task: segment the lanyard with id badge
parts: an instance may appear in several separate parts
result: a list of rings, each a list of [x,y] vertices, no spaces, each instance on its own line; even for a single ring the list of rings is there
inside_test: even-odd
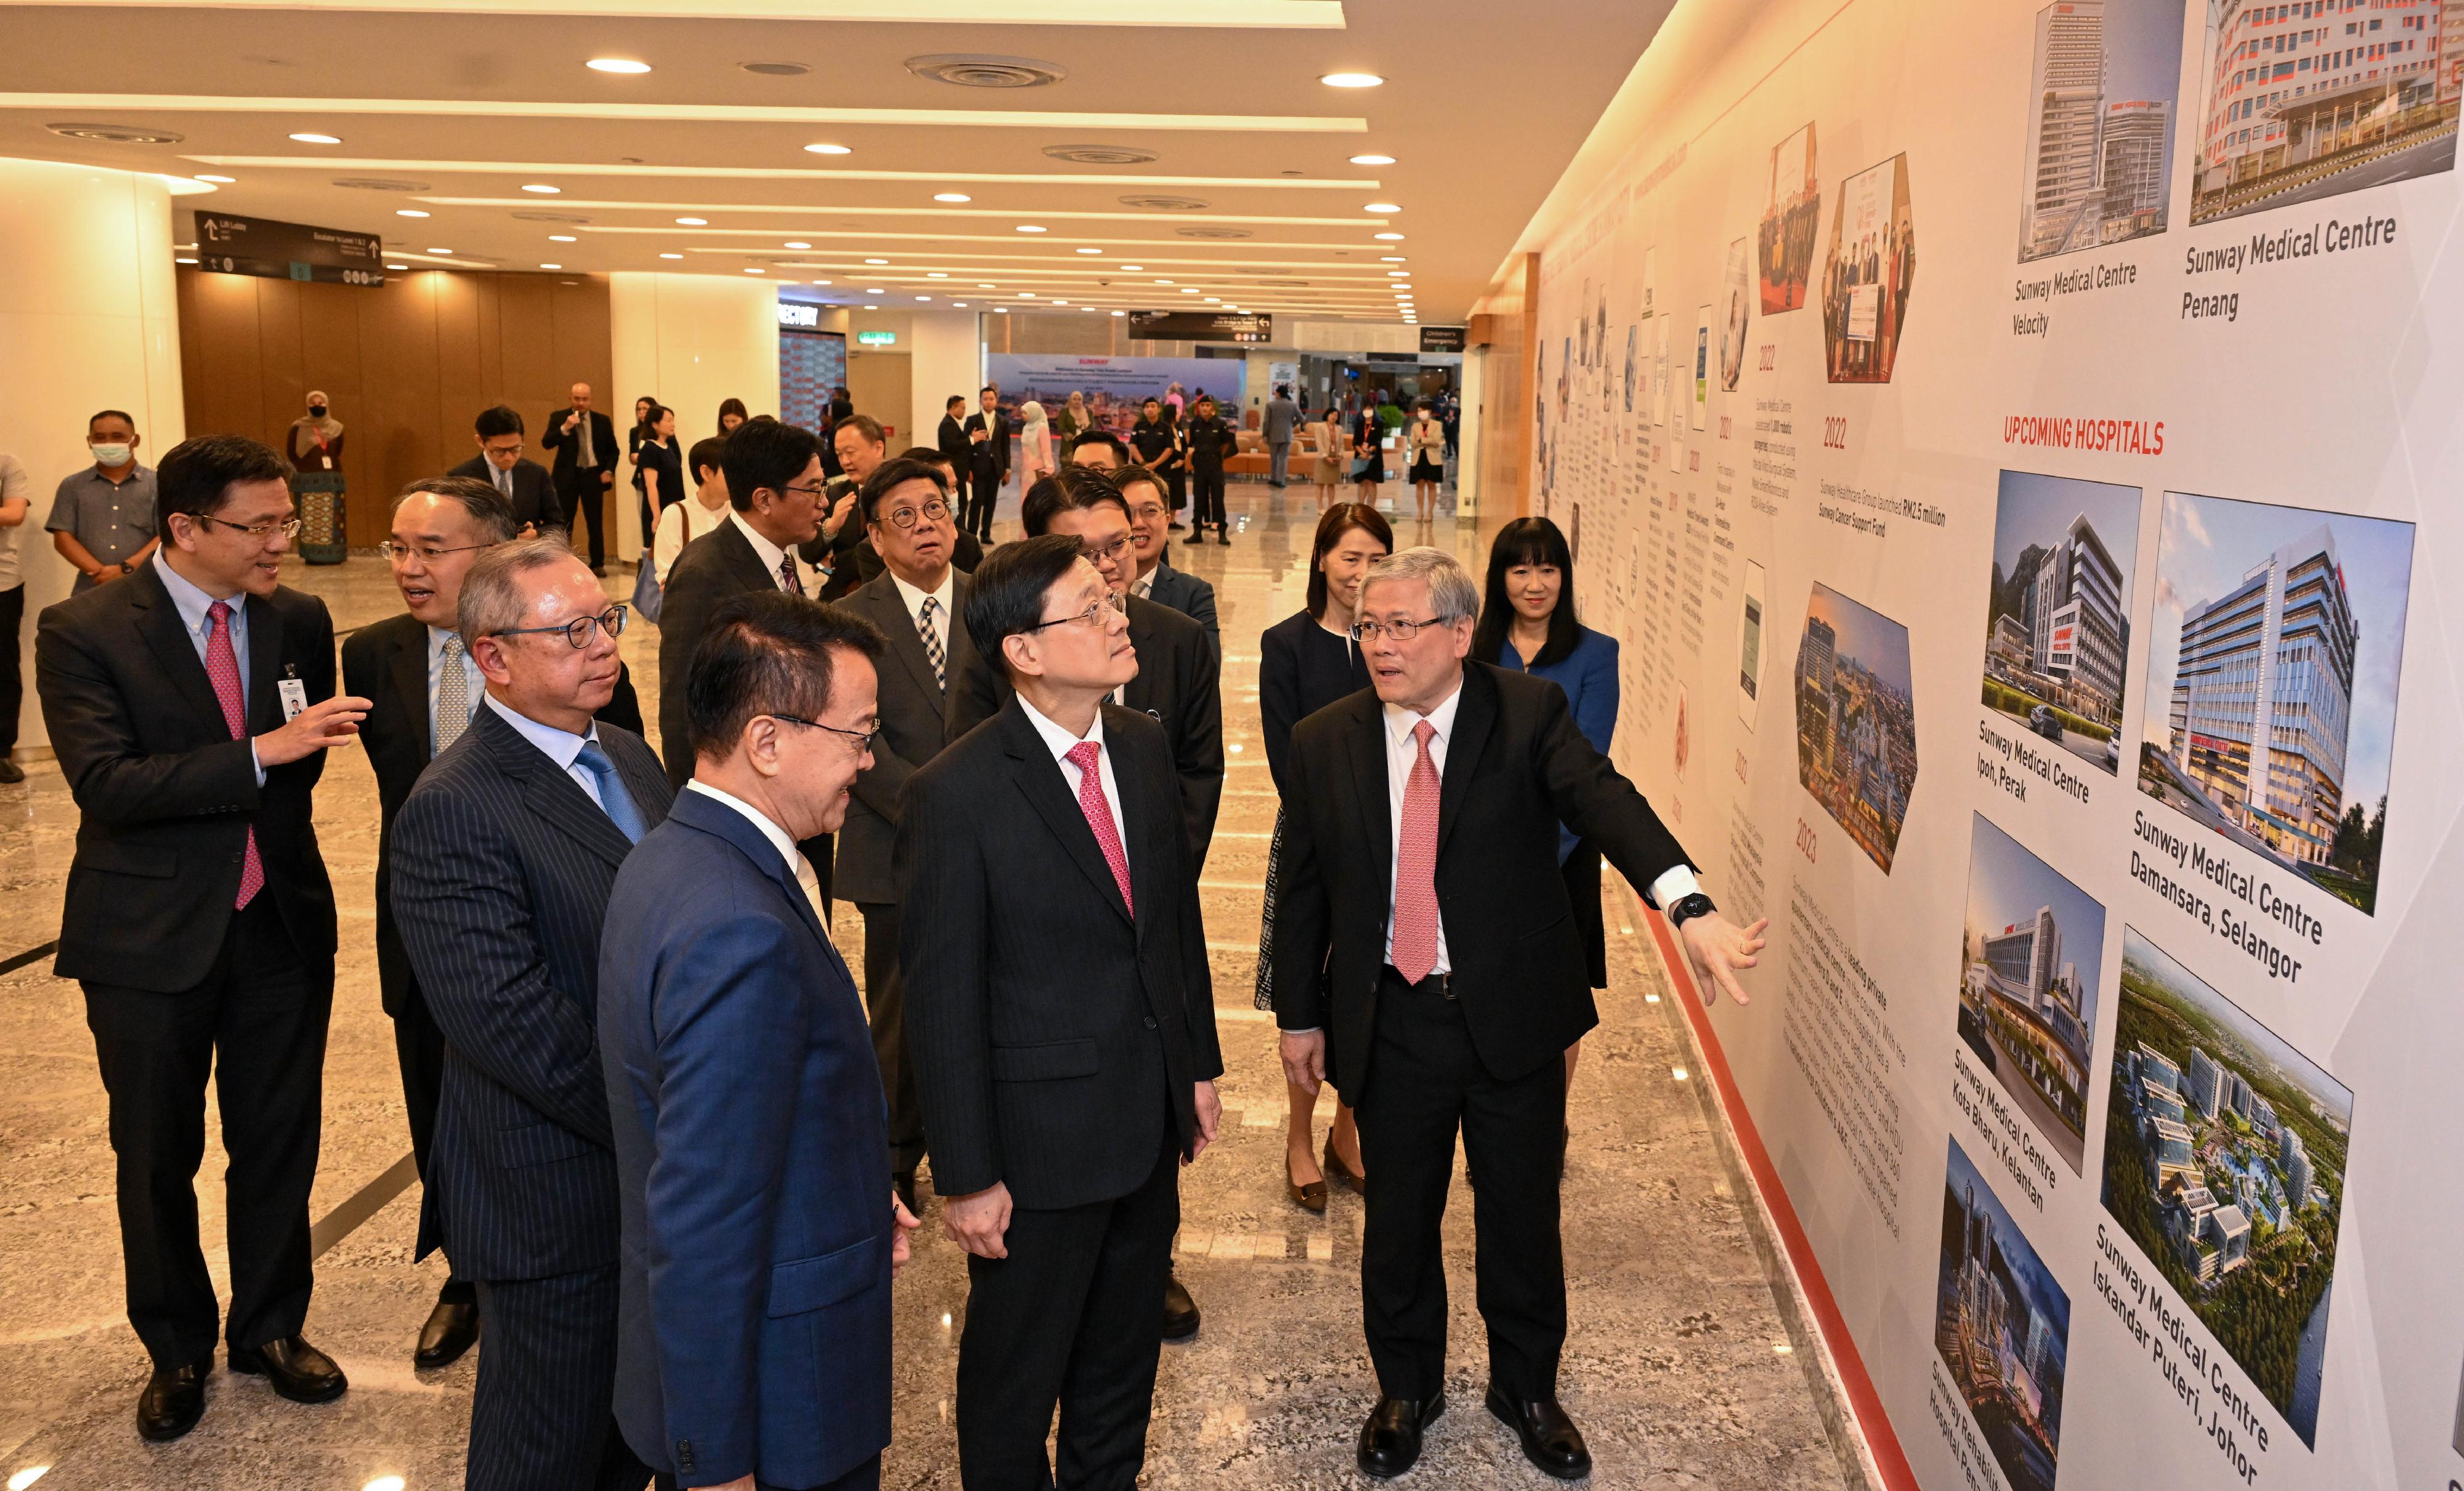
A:
[[[309,704],[305,682],[297,676],[297,663],[285,665],[285,676],[277,681],[277,692],[284,719],[287,724],[305,711]]]

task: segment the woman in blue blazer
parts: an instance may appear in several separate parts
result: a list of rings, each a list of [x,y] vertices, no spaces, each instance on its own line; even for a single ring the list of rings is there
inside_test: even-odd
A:
[[[1568,697],[1576,725],[1591,745],[1605,756],[1610,751],[1619,705],[1618,644],[1613,637],[1578,625],[1573,594],[1572,555],[1565,535],[1550,518],[1530,517],[1510,521],[1496,537],[1489,559],[1484,605],[1472,642],[1472,658],[1556,681]],[[1604,920],[1601,908],[1601,854],[1596,845],[1561,826],[1560,866],[1587,954],[1592,986],[1603,990],[1607,984]],[[1566,1072],[1571,1085],[1580,1043],[1566,1050]]]

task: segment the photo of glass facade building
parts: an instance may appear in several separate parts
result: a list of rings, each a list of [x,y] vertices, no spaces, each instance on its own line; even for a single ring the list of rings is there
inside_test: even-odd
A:
[[[2168,156],[2173,101],[2168,92],[2179,73],[2179,11],[2168,29],[2152,0],[2061,0],[2035,12],[2018,256],[2023,262],[2161,232],[2167,227]]]

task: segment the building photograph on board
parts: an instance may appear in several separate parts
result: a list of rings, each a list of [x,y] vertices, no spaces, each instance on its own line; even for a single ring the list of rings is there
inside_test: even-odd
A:
[[[2138,770],[2140,789],[2243,848],[2265,856],[2366,913],[2375,912],[2410,576],[2413,526],[2406,522],[2169,492],[2164,499]]]
[[[2182,0],[2059,0],[2035,11],[2022,177],[2018,258],[2023,262],[2162,233],[2167,227],[2173,129],[2183,41]]]
[[[2070,1299],[1955,1139],[1948,1144],[1938,1271],[1935,1348],[2012,1491],[2051,1491],[2055,1484],[2066,1370]]]
[[[2075,1174],[2083,1173],[2085,1115],[2104,938],[2104,907],[1978,813],[1974,816],[1957,1016],[1958,1036]]]
[[[1823,311],[1829,383],[1889,383],[1895,363],[1915,275],[1916,252],[1905,156],[1899,154],[1843,181],[1833,218],[1829,261],[1825,271]]]
[[[1819,582],[1811,591],[1795,669],[1797,752],[1801,785],[1886,874],[1891,868],[1918,770],[1908,633],[1903,625]]]
[[[2143,493],[2139,488],[2006,471],[2000,474],[1991,588],[1985,625],[1982,702],[2015,727],[2109,773],[2118,775],[2131,635],[2134,571]]]
[[[2304,1442],[2315,1447],[2331,1290],[2353,1112],[2353,1092],[2139,932],[2125,925],[2104,1147],[2102,1206]]]

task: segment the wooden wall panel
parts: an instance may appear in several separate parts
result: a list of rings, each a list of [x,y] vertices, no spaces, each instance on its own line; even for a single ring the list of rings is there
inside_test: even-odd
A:
[[[590,382],[621,429],[629,422],[629,401],[609,391],[609,316],[605,280],[581,276],[414,271],[376,290],[206,274],[185,267],[178,273],[186,411],[190,433],[241,432],[280,449],[311,388],[326,391],[348,432],[343,471],[350,494],[349,537],[355,547],[372,546],[386,534],[392,497],[409,480],[437,474],[472,452],[472,420],[480,409],[501,401],[522,411],[535,448],[549,412],[564,405],[571,382]]]

